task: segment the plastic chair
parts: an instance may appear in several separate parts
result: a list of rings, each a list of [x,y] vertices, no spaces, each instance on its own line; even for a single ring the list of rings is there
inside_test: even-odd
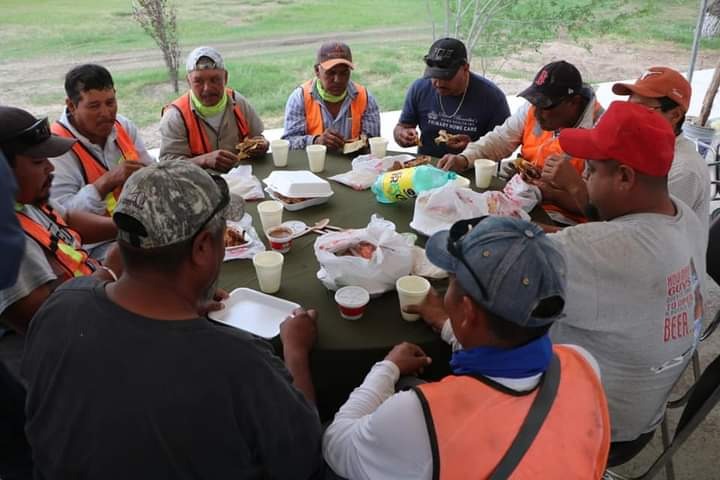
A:
[[[672,457],[701,423],[715,406],[720,402],[720,356],[717,356],[702,373],[699,378],[690,389],[687,404],[682,413],[673,437],[661,454],[645,472],[638,476],[632,477],[625,476],[608,470],[605,474],[604,479],[611,480],[643,480],[653,478],[664,467],[670,467],[668,479],[674,478],[674,471],[672,467]]]

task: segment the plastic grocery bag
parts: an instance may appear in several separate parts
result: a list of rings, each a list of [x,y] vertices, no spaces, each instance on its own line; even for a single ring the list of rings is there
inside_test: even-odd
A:
[[[344,286],[360,286],[366,289],[372,296],[395,289],[396,279],[409,274],[413,266],[413,247],[400,235],[395,230],[394,224],[374,214],[366,228],[326,234],[317,238],[314,245],[315,254],[320,266],[317,276],[328,289],[335,290]]]
[[[515,174],[508,182],[503,189],[503,193],[509,198],[518,202],[521,207],[524,211],[529,212],[542,200],[542,194],[540,190],[537,186],[526,183],[519,174]]]
[[[240,196],[245,200],[250,200],[265,199],[265,194],[261,184],[257,177],[252,174],[252,165],[241,165],[234,168],[222,176],[228,184],[229,192],[234,195]]]
[[[395,155],[387,156],[381,159],[376,158],[369,155],[361,155],[352,160],[352,168],[350,171],[329,177],[329,179],[345,185],[357,190],[366,190],[374,183],[378,175],[390,169],[396,161],[403,164],[414,159],[413,156],[406,154]]]
[[[460,188],[449,182],[445,186],[420,193],[416,200],[414,214],[410,227],[422,234],[429,236],[439,231],[447,230],[457,221],[490,214],[494,215],[511,216],[527,220],[531,219],[523,209],[519,200],[508,197],[503,191],[488,191],[479,193],[467,188]]]

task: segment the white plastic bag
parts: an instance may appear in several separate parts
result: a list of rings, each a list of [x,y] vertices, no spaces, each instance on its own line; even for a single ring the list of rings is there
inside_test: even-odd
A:
[[[413,156],[406,154],[387,156],[381,159],[376,158],[370,155],[361,155],[352,160],[352,168],[350,171],[329,177],[329,179],[345,185],[357,190],[366,190],[374,183],[378,175],[390,169],[395,162],[404,163],[414,159]]]
[[[488,191],[479,193],[467,188],[460,188],[449,182],[445,186],[419,193],[416,200],[413,218],[410,227],[422,234],[429,236],[439,231],[448,229],[457,221],[489,214],[493,215],[512,216],[526,220],[530,219],[529,215],[523,210],[520,202],[509,197],[501,191]]]
[[[395,230],[394,224],[374,214],[366,228],[326,234],[317,238],[314,245],[315,255],[321,267],[317,276],[328,289],[335,290],[343,286],[360,286],[366,289],[372,296],[395,289],[396,279],[409,274],[413,266],[413,257],[412,246],[400,235]],[[358,256],[344,255],[352,247],[358,246],[362,242],[368,242],[376,247],[369,259]]]
[[[226,248],[223,262],[239,259],[251,259],[257,253],[264,251],[265,247],[258,235],[252,224],[252,217],[246,212],[239,222],[227,221],[228,228],[236,228],[245,232],[246,243],[240,246]]]
[[[511,199],[517,201],[524,211],[529,212],[542,200],[542,194],[540,190],[537,186],[526,183],[519,174],[515,174],[508,182],[503,189],[503,192]]]

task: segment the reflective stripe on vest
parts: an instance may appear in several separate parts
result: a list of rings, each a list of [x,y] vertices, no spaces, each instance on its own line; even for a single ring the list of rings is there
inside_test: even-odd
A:
[[[212,152],[215,148],[212,147],[206,132],[198,116],[192,108],[190,93],[189,92],[174,101],[163,109],[163,113],[167,108],[171,106],[177,109],[180,113],[186,130],[190,152],[192,156],[197,156]],[[233,104],[233,113],[235,117],[238,130],[240,134],[239,142],[249,135],[250,131],[245,117],[238,104],[235,103],[235,91],[227,87],[226,92]]]
[[[84,250],[77,248],[54,235],[44,227],[22,212],[16,210],[16,215],[25,233],[53,256],[65,271],[66,279],[74,277],[90,275],[96,270],[96,265],[94,260],[90,258]],[[51,221],[71,236],[77,244],[81,243],[79,235],[67,226],[63,220],[49,208],[44,206],[40,208]]]
[[[510,446],[529,410],[538,388],[526,394],[506,391],[473,376],[448,376],[440,382],[424,384],[415,389],[423,407],[433,453],[434,472],[433,479],[446,480],[487,479]],[[512,475],[514,479],[547,478],[580,479],[598,479],[602,477],[608,456],[610,437],[609,417],[604,392],[597,375],[582,355],[569,347],[555,346],[554,350],[561,361],[561,380],[553,405],[534,441]]]
[[[72,151],[79,163],[84,180],[86,184],[94,183],[97,179],[107,172],[108,168],[87,149],[81,141],[77,141],[72,147]],[[116,144],[122,156],[120,163],[124,161],[129,162],[136,162],[140,160],[134,143],[127,132],[122,126],[119,121],[116,120],[114,125],[116,134]],[[122,187],[120,186],[105,196],[106,215],[111,216],[116,206]],[[68,138],[77,139],[77,137],[70,131],[68,127],[57,121],[51,127],[52,132],[57,135]]]
[[[583,174],[585,163],[584,159],[572,157],[563,152],[560,146],[559,141],[552,131],[546,131],[542,129],[537,121],[535,114],[535,107],[532,105],[528,111],[524,126],[522,139],[521,156],[526,160],[532,163],[540,169],[542,169],[546,158],[551,155],[556,154],[561,155],[567,158],[579,174]],[[543,208],[561,213],[569,218],[579,222],[585,222],[586,218],[581,215],[567,211],[553,204],[544,203]],[[598,102],[594,102],[593,123],[594,125],[604,111]]]
[[[315,99],[312,95],[315,79],[310,79],[302,85],[304,101],[306,124],[306,134],[315,136],[323,134],[325,129],[319,101]],[[357,94],[351,103],[351,138],[355,139],[359,138],[362,131],[362,118],[367,107],[368,101],[367,90],[361,85],[354,82],[354,84],[357,89]]]

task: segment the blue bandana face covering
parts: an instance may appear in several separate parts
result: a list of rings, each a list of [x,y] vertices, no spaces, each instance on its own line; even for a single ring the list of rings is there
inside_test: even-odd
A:
[[[450,363],[453,373],[458,375],[467,374],[514,379],[530,377],[544,372],[548,367],[553,353],[550,337],[546,334],[520,347],[512,349],[504,349],[493,347],[478,347],[453,353]]]

